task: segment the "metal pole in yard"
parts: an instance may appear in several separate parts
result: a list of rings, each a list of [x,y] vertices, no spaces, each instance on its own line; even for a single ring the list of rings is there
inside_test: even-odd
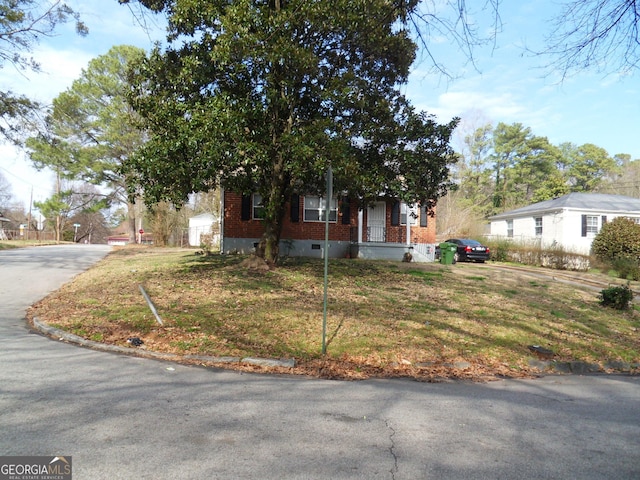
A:
[[[327,171],[326,188],[327,191],[325,201],[325,235],[324,258],[324,291],[323,314],[322,337],[322,355],[326,354],[326,334],[327,312],[327,301],[328,279],[329,238],[329,219],[331,210],[333,183],[333,176],[331,166],[329,166]]]

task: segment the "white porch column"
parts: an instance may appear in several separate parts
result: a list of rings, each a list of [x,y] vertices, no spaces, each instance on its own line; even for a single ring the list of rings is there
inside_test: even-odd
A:
[[[411,225],[410,227],[411,221],[411,216],[409,211],[409,207],[407,205],[406,224],[406,244],[408,247],[411,243],[410,239]]]
[[[357,241],[359,244],[363,242],[363,209],[359,209],[358,212],[358,236]]]

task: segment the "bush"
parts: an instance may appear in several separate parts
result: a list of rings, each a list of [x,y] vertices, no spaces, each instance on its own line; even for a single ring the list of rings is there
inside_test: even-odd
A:
[[[601,291],[600,299],[600,305],[607,306],[620,310],[624,310],[629,309],[630,303],[633,297],[633,293],[628,285],[620,286],[610,287]]]
[[[202,250],[204,255],[207,256],[211,255],[213,247],[213,234],[209,233],[205,234],[201,234],[200,239],[200,247]]]
[[[597,259],[608,265],[616,271],[619,277],[629,280],[640,280],[640,225],[633,220],[625,217],[618,217],[603,226],[600,232],[594,239],[592,246],[592,252]]]
[[[637,260],[640,256],[640,225],[633,220],[625,217],[618,217],[609,222],[604,224],[601,230],[594,239],[592,245],[592,252],[598,259],[612,263],[620,258],[633,259]]]
[[[637,259],[635,258],[623,256],[619,256],[610,262],[611,267],[616,271],[618,277],[623,279],[636,281],[640,280],[640,265]]]
[[[586,271],[590,269],[590,256],[577,253],[569,252],[558,246],[542,247],[539,242],[518,242],[510,240],[499,239],[484,241],[491,248],[491,260],[503,262],[512,262],[529,265],[541,266],[561,270]]]
[[[509,251],[511,246],[511,242],[503,240],[491,242],[490,240],[484,243],[490,246],[491,252],[491,260],[501,262],[507,262],[509,259]]]

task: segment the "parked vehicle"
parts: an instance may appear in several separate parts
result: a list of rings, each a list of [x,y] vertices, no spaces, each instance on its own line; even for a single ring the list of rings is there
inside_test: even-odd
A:
[[[448,243],[457,244],[457,250],[454,254],[454,262],[463,261],[474,261],[483,263],[490,258],[490,248],[475,240],[471,239],[449,239],[445,241]],[[440,259],[440,248],[438,244],[435,249],[435,255],[436,259]]]

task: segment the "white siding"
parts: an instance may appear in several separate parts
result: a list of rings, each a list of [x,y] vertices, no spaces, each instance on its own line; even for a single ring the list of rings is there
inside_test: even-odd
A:
[[[597,216],[598,220],[598,233],[602,227],[602,217],[606,216],[608,222],[619,216],[625,216],[633,218],[639,216],[627,214],[613,214],[609,212],[601,212],[570,210],[564,210],[556,213],[542,215],[543,233],[539,238],[535,234],[535,221],[536,215],[518,218],[513,218],[513,240],[528,243],[537,243],[542,247],[562,246],[565,250],[576,253],[589,254],[594,237],[582,236],[582,215]],[[491,221],[490,226],[491,235],[495,237],[507,238],[507,219]]]

